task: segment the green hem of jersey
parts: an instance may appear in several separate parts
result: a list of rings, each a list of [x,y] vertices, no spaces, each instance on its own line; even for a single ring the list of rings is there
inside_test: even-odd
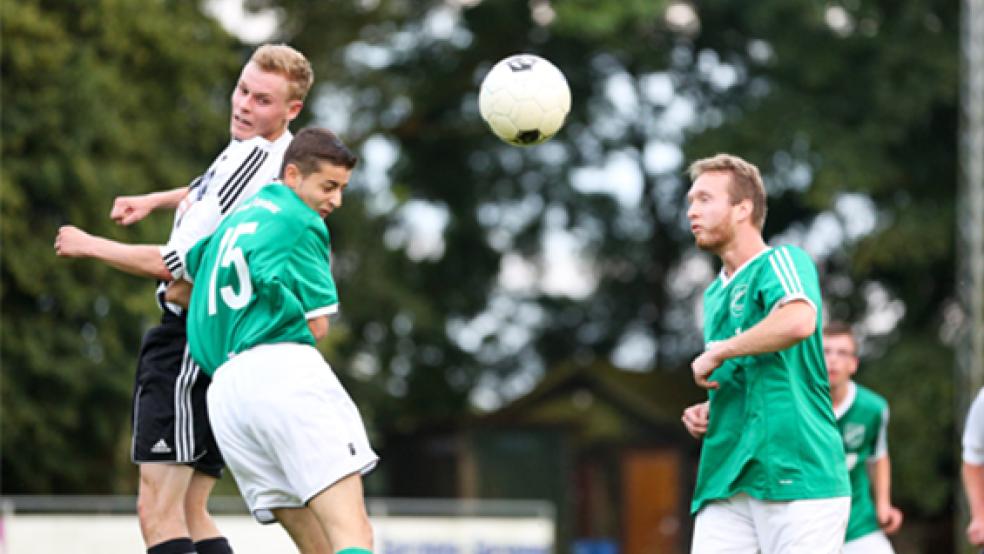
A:
[[[795,492],[791,491],[786,494],[780,495],[764,495],[758,490],[743,488],[737,488],[729,494],[724,494],[711,496],[698,500],[692,501],[691,508],[691,515],[695,515],[706,505],[711,502],[727,500],[739,494],[743,493],[757,500],[773,502],[785,502],[799,500],[809,500],[829,498],[847,497],[851,497],[850,490],[842,491],[831,491]]]
[[[848,527],[848,531],[845,538],[845,542],[855,540],[880,530],[880,527],[877,523],[877,521],[873,521],[859,530],[852,530],[849,523]]]

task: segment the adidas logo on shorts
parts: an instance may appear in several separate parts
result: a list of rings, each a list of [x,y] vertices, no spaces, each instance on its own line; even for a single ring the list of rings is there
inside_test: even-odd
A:
[[[352,456],[356,455],[356,450],[353,444],[352,443],[348,443],[348,447],[350,452]]]
[[[151,452],[157,454],[167,454],[172,452],[172,449],[168,445],[164,439],[162,438],[151,448]]]

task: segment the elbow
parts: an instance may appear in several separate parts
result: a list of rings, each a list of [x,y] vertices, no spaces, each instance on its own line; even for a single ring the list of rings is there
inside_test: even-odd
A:
[[[314,319],[308,320],[308,327],[315,341],[319,341],[327,335],[329,327],[328,319],[325,315]]]
[[[797,303],[793,307],[795,311],[790,314],[792,317],[788,320],[787,331],[788,337],[793,343],[797,343],[810,337],[816,332],[817,326],[816,315],[811,307],[803,303]]]
[[[798,342],[807,339],[815,333],[817,327],[816,320],[812,317],[796,323],[791,330],[792,338]]]

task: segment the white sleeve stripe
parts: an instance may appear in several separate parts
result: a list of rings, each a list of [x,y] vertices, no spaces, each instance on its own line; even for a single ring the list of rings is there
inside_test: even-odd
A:
[[[785,249],[779,249],[776,255],[779,265],[783,270],[793,292],[796,293],[802,293],[803,291],[802,286],[790,257],[789,261],[782,255],[786,253]]]
[[[268,156],[268,152],[262,152],[253,161],[252,165],[241,175],[233,187],[229,187],[219,193],[220,207],[222,214],[228,212],[242,194],[251,180],[253,179]]]
[[[239,177],[245,170],[259,154],[260,148],[255,147],[239,166],[219,189],[219,195],[220,197],[226,194],[227,190],[232,187]]]
[[[777,265],[776,259],[774,255],[769,255],[769,261],[784,291],[787,296],[793,294],[782,273]]]
[[[315,309],[305,313],[305,319],[311,319],[327,315],[331,315],[337,313],[339,308],[338,303],[330,305]]]
[[[774,261],[773,268],[777,270],[781,275],[780,277],[784,284],[784,289],[787,295],[794,294],[802,292],[801,288],[797,287],[797,283],[792,275],[794,272],[788,267],[786,261],[778,251],[770,255],[770,261]]]
[[[804,291],[804,288],[796,270],[796,267],[790,254],[788,248],[781,248],[780,251],[783,257],[786,259],[790,272],[795,280],[796,287],[800,292]]]
[[[883,409],[881,425],[879,427],[876,443],[872,457],[876,459],[888,454],[887,435],[887,428],[889,416],[888,408]]]

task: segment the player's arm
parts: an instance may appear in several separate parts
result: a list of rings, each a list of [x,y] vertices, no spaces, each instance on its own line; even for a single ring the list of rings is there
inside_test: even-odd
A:
[[[84,258],[93,258],[122,271],[135,275],[169,281],[173,278],[162,258],[159,246],[127,244],[87,233],[73,226],[61,226],[55,241],[56,254],[61,257]]]
[[[121,225],[129,225],[144,219],[148,214],[157,209],[168,208],[176,208],[188,193],[190,187],[180,187],[167,191],[163,191],[139,195],[117,197],[114,201],[110,216],[115,222]]]
[[[315,341],[319,341],[327,335],[329,328],[329,320],[327,315],[316,317],[307,320],[308,327],[313,336]]]
[[[889,456],[886,454],[869,463],[868,471],[871,479],[872,491],[875,503],[877,517],[879,524],[885,533],[890,535],[897,532],[903,521],[903,513],[891,503],[891,466]]]
[[[962,464],[962,474],[964,487],[971,513],[971,521],[966,531],[969,542],[976,546],[984,546],[984,465],[971,464],[964,460]]]
[[[889,418],[889,410],[886,406],[883,410],[872,454],[868,459],[867,468],[870,479],[872,493],[875,504],[877,521],[885,533],[890,535],[896,533],[903,522],[903,513],[891,504],[891,467],[887,443],[887,429]]]
[[[705,388],[717,388],[717,382],[709,382],[708,378],[712,372],[730,358],[776,352],[787,349],[812,335],[816,329],[816,308],[804,299],[794,299],[778,307],[756,325],[730,339],[715,342],[691,364],[696,383]]]
[[[966,530],[968,541],[977,546],[984,546],[984,395],[980,391],[972,404],[967,416],[962,441],[962,473],[964,489],[971,512],[971,520]]]

